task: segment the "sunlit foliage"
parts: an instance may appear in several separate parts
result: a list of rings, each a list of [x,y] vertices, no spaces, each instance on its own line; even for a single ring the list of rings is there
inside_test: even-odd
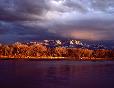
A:
[[[28,45],[30,44],[14,43],[16,44],[12,44],[6,45],[0,44],[0,57],[3,58],[3,57],[10,58],[30,58],[35,57],[33,58],[46,57],[44,58],[49,57],[65,57],[69,58],[71,57],[75,59],[85,58],[89,59],[98,58],[113,58],[114,56],[114,50],[107,50],[103,49],[93,50],[88,49],[76,48],[71,48],[59,47],[51,48],[44,46],[46,45],[38,44],[34,44]]]

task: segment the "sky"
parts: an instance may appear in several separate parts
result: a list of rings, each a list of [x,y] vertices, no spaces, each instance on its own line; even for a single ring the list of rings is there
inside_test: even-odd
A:
[[[9,42],[16,41],[30,41],[34,40],[53,39],[78,39],[97,40],[114,40],[114,0],[0,0],[0,42],[5,42],[5,41]]]

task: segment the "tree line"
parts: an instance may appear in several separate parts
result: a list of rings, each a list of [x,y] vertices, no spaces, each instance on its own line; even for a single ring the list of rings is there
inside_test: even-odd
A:
[[[35,58],[42,57],[64,57],[71,58],[71,57],[75,59],[79,59],[84,57],[88,59],[103,58],[113,58],[114,56],[114,50],[110,50],[100,49],[94,50],[78,48],[71,48],[59,47],[51,48],[44,46],[46,45],[38,44],[33,44],[29,45],[20,43],[14,43],[16,44],[12,44],[6,45],[0,44],[0,55],[1,59],[3,57],[11,58],[9,57],[18,58],[26,58],[37,57]]]

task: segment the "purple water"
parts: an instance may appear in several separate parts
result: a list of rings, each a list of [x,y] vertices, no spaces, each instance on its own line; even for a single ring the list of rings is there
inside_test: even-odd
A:
[[[112,61],[93,62],[89,61],[38,61],[12,60],[0,60],[0,88],[114,88],[114,62]]]

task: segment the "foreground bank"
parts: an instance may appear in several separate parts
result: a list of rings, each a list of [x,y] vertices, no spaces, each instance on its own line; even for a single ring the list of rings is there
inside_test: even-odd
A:
[[[40,60],[47,61],[51,61],[49,60],[54,61],[60,61],[64,60],[73,61],[114,61],[114,58],[95,58],[83,57],[79,58],[71,57],[22,57],[24,58],[20,57],[22,58],[15,57],[11,57],[3,56],[4,57],[0,57],[0,60],[35,60],[42,61]]]
[[[46,45],[38,44],[34,44],[30,45],[24,44],[19,44],[15,43],[17,44],[2,45],[1,43],[0,48],[0,58],[11,58],[15,59],[13,58],[24,59],[22,58],[29,59],[45,59],[43,58],[50,59],[66,59],[70,60],[68,59],[77,60],[113,60],[114,54],[114,50],[102,49],[93,50],[86,48],[75,48],[61,47],[57,47],[51,48],[44,46]]]

